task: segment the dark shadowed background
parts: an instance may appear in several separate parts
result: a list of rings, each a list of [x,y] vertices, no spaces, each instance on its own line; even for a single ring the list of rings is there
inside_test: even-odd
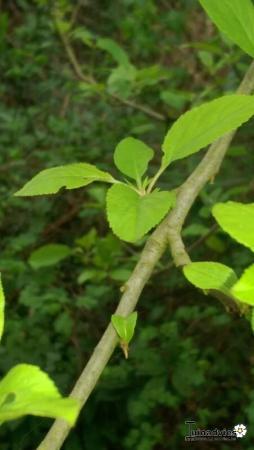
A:
[[[249,59],[214,28],[196,0],[125,0],[51,1],[0,0],[0,95],[0,222],[1,242],[0,265],[7,298],[5,334],[0,348],[0,375],[19,362],[38,364],[51,375],[64,394],[68,394],[110,319],[119,299],[120,289],[136,262],[145,240],[135,245],[120,242],[109,230],[104,211],[105,187],[99,184],[49,197],[21,199],[13,197],[13,193],[42,168],[74,162],[91,162],[115,174],[112,155],[118,141],[129,135],[142,139],[157,151],[150,172],[157,170],[160,157],[160,145],[167,129],[180,114],[192,106],[235,90],[249,64]],[[171,264],[169,251],[157,267],[140,300],[138,325],[129,360],[125,361],[120,349],[116,351],[63,449],[70,450],[180,450],[185,448],[186,420],[193,418],[201,428],[231,428],[239,422],[248,426],[248,435],[237,443],[219,443],[221,450],[232,448],[251,450],[254,431],[253,336],[247,320],[229,315],[218,301],[195,290]],[[253,121],[240,128],[216,181],[204,189],[191,211],[184,232],[184,238],[194,260],[212,260],[231,265],[238,273],[252,261],[251,252],[234,242],[217,228],[211,214],[211,206],[216,202],[230,199],[253,202],[254,180]],[[0,450],[31,450],[37,447],[52,421],[29,417],[1,426],[0,431]],[[47,243],[61,243],[71,247],[71,256],[58,263],[34,269],[28,261],[34,250]],[[163,175],[160,185],[166,189],[178,186],[202,158],[202,153],[179,162]],[[214,443],[202,442],[202,450],[214,450]]]

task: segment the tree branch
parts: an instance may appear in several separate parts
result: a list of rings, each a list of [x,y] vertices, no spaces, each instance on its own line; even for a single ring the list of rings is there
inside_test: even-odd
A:
[[[212,182],[217,174],[236,131],[229,133],[212,144],[201,162],[179,189],[176,206],[168,217],[168,235],[173,259],[176,266],[183,266],[186,264],[190,263],[190,259],[185,249],[181,236],[181,231],[186,217],[192,206],[194,201],[204,186],[209,180]],[[249,94],[254,88],[254,63],[252,63],[245,75],[243,80],[237,90],[237,94]]]
[[[115,313],[125,316],[131,313],[135,308],[139,297],[146,283],[150,277],[156,264],[159,260],[166,248],[169,240],[174,261],[177,266],[183,266],[191,261],[185,249],[181,236],[181,230],[186,217],[191,207],[204,185],[216,175],[220,167],[227,150],[235,133],[235,132],[226,135],[215,143],[211,145],[206,155],[191,175],[181,187],[178,192],[176,206],[168,216],[156,229],[147,241],[139,260],[130,278],[124,287],[124,291],[117,309]],[[107,364],[117,344],[118,340],[116,333],[110,323],[95,349],[70,395],[79,400],[82,406],[83,406],[93,390],[103,370]],[[36,450],[60,450],[63,443],[70,432],[70,428],[67,423],[61,420],[56,420],[45,438]],[[248,94],[254,89],[254,63],[252,63],[239,88],[237,93]]]

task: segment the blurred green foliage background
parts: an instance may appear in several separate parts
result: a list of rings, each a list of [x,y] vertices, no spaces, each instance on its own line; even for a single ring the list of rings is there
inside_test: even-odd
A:
[[[52,376],[64,394],[69,392],[99,339],[118,303],[121,287],[137,261],[144,242],[134,245],[120,242],[108,229],[104,211],[105,187],[98,185],[49,197],[22,199],[13,197],[13,193],[42,168],[80,161],[91,162],[114,173],[112,155],[117,142],[128,134],[142,139],[156,150],[152,170],[156,170],[160,156],[160,145],[167,129],[180,114],[192,106],[235,90],[251,61],[215,29],[196,0],[155,0],[85,1],[8,0],[0,2],[1,95],[0,112],[0,216],[1,244],[0,263],[7,299],[5,334],[0,349],[0,375],[19,362],[38,364]],[[186,420],[194,419],[201,428],[230,427],[243,422],[248,428],[247,437],[233,444],[234,448],[251,450],[254,431],[253,336],[246,320],[230,315],[219,302],[195,290],[172,265],[169,251],[158,265],[139,302],[139,321],[129,360],[125,361],[119,348],[115,352],[100,381],[63,448],[67,450],[180,450],[185,448]],[[253,126],[252,121],[241,128],[215,181],[204,189],[189,216],[184,232],[184,238],[194,260],[213,260],[228,264],[238,272],[252,262],[252,254],[226,236],[216,226],[209,210],[215,202],[228,200],[253,201],[254,179]],[[0,427],[0,450],[32,450],[37,446],[51,424],[51,420],[29,417]],[[48,243],[69,245],[72,254],[60,263],[34,269],[28,259],[36,248]],[[178,186],[191,172],[203,155],[199,154],[175,164],[162,178],[160,185],[166,189]],[[214,443],[202,442],[202,450],[213,449]],[[232,444],[220,442],[220,449],[232,448]]]

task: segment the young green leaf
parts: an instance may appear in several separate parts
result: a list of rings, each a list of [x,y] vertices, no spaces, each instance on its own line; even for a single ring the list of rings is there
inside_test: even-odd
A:
[[[71,255],[71,250],[68,246],[61,244],[49,244],[41,247],[32,252],[29,259],[29,264],[35,269],[40,269],[38,268],[54,265],[61,261],[67,257]]]
[[[186,265],[183,269],[184,275],[193,285],[201,289],[206,290],[218,290],[226,294],[229,294],[230,288],[236,283],[237,279],[236,275],[232,269],[222,264],[213,262],[197,262]]]
[[[254,264],[253,264],[245,270],[243,274],[239,280],[234,285],[231,290],[234,296],[239,300],[249,305],[254,306]]]
[[[254,57],[254,6],[251,0],[199,0],[201,4],[211,19],[221,31],[250,56]]]
[[[115,150],[114,156],[114,160],[115,164],[120,171],[126,175],[138,181],[143,176],[147,169],[149,161],[153,158],[154,151],[141,141],[132,137],[128,137],[119,142]]]
[[[121,340],[129,344],[134,334],[134,332],[137,320],[137,312],[132,312],[129,316],[125,317],[118,315],[113,314],[111,319],[114,327],[117,333]]]
[[[163,168],[166,168],[171,162],[185,157],[197,152],[225,134],[235,129],[248,120],[254,113],[254,97],[246,95],[227,95],[204,104],[189,111],[184,114],[176,121],[167,134],[164,140],[162,147],[164,154],[162,162]]]
[[[1,277],[1,273],[0,276],[0,341],[2,336],[4,327],[4,316],[5,298],[2,283]]]
[[[28,414],[39,416],[65,419],[71,426],[75,423],[80,407],[77,401],[72,398],[62,398],[55,385],[51,379],[39,367],[25,364],[19,364],[10,370],[0,383],[0,423],[18,418]]]
[[[108,173],[100,170],[95,166],[85,163],[77,163],[69,165],[56,167],[44,170],[38,174],[27,183],[26,183],[22,189],[15,193],[16,196],[32,196],[39,195],[54,194],[64,187],[67,189],[75,189],[89,184],[95,181],[100,181],[114,183],[115,181],[113,177]]]
[[[233,238],[240,243],[248,247],[254,252],[254,203],[248,204],[244,204],[236,202],[230,201],[225,203],[219,203],[214,206],[212,212],[216,220],[223,230],[229,234]]]
[[[107,215],[110,226],[115,234],[120,238],[128,242],[134,242],[144,236],[147,232],[161,221],[169,210],[174,206],[175,200],[175,192],[160,192],[154,191],[150,194],[142,196],[126,185],[119,185],[121,184],[112,186],[108,191],[107,196]]]
[[[137,319],[137,312],[134,312],[129,315],[130,316],[124,317],[116,314],[112,315],[111,320],[114,327],[120,339],[121,346],[123,351],[126,358],[128,358],[128,356],[129,344],[133,337],[136,325]]]

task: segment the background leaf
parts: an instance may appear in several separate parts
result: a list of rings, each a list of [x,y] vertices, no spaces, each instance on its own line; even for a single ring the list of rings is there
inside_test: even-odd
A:
[[[67,189],[75,189],[89,184],[95,181],[102,181],[111,183],[115,181],[109,173],[99,170],[96,166],[85,163],[77,163],[69,165],[56,167],[48,169],[42,171],[34,177],[21,189],[14,195],[19,196],[30,196],[39,195],[54,194],[64,187]]]
[[[209,16],[221,31],[243,50],[251,56],[254,57],[254,7],[251,0],[199,0],[201,4]]]
[[[218,223],[224,231],[228,233],[233,238],[240,243],[248,247],[254,252],[254,203],[248,204],[244,204],[230,201],[225,203],[219,203],[214,206],[212,210],[213,215]]]
[[[68,246],[61,244],[48,244],[41,247],[32,252],[30,256],[29,261],[30,265],[35,269],[40,269],[38,268],[54,265],[61,261],[67,257],[71,255],[71,250]]]
[[[183,270],[185,277],[195,286],[201,289],[207,290],[212,289],[218,290],[228,295],[230,289],[237,280],[236,275],[232,269],[222,264],[213,262],[195,262],[185,266]]]
[[[114,156],[114,160],[115,164],[120,171],[126,175],[139,181],[146,171],[149,162],[153,157],[154,151],[141,141],[132,137],[128,137],[120,141],[115,150]]]
[[[135,68],[132,64],[127,65],[129,66],[123,65],[118,66],[111,71],[110,75],[107,80],[107,89],[110,94],[116,95],[121,97],[125,99],[130,97],[133,87],[136,78],[137,72]]]
[[[42,372],[39,367],[25,364],[19,364],[10,370],[0,383],[0,423],[18,418],[28,414],[40,416],[65,419],[70,425],[74,425],[79,411],[79,406],[77,401],[72,398],[62,398],[55,385],[46,373]]]
[[[90,46],[88,47],[93,47],[94,41],[93,43],[94,38],[93,33],[90,32],[86,27],[82,26],[83,27],[78,27],[74,30],[72,34],[72,38],[81,40],[84,44]]]
[[[148,195],[141,196],[132,189],[125,185],[114,185],[109,190],[107,196],[107,215],[110,226],[114,232],[119,238],[129,242],[135,242],[147,233],[152,228],[159,223],[174,204],[175,200],[175,194],[172,192],[157,192],[155,191]]]
[[[184,158],[198,151],[230,131],[238,127],[249,119],[254,113],[254,97],[245,95],[227,95],[211,101],[193,109],[185,113],[176,121],[167,134],[164,140],[162,147],[164,153],[162,165],[166,168],[172,161]]]
[[[112,39],[108,38],[99,38],[96,43],[97,47],[110,53],[113,58],[118,64],[119,66],[121,65],[126,66],[130,65],[128,55],[120,46],[117,42]]]

